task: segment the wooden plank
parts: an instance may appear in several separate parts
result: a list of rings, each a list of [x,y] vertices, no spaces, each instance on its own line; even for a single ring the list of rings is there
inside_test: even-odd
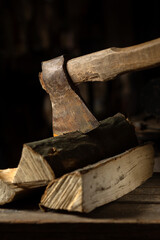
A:
[[[157,197],[160,196],[160,174],[158,173],[154,173],[154,175],[144,183],[133,191],[124,196],[117,201],[123,201],[127,197],[128,199],[133,197],[133,196],[137,197],[141,197],[143,202],[143,196],[150,197],[152,198],[152,201],[154,201],[154,197],[157,196]],[[132,198],[131,200],[133,200]]]
[[[124,202],[131,203],[133,202],[138,203],[142,202],[140,203],[160,203],[160,194],[152,194],[152,190],[150,194],[139,194],[135,195],[133,194],[123,196],[123,198],[121,198],[117,201],[120,202]]]
[[[160,174],[156,173],[157,174],[154,174],[152,178],[151,178],[142,185],[137,188],[133,191],[124,196],[117,200],[118,202],[122,202],[133,203],[131,202],[140,203],[160,203]]]
[[[117,201],[108,204],[100,207],[89,213],[85,214],[84,213],[78,214],[71,214],[67,212],[54,211],[52,212],[43,212],[39,210],[22,210],[4,209],[0,209],[0,223],[10,223],[14,224],[18,223],[25,224],[42,224],[51,223],[55,224],[62,223],[107,223],[105,224],[112,223],[126,223],[149,224],[153,224],[155,223],[160,224],[160,204],[155,204],[133,203],[134,204],[126,203],[121,203]]]
[[[137,239],[142,240],[142,239],[149,240],[158,240],[160,235],[160,204],[142,203],[129,203],[116,201],[98,208],[88,214],[70,214],[67,212],[42,212],[39,210],[34,211],[30,210],[24,211],[25,210],[4,209],[0,209],[0,227],[1,239],[6,239],[29,240],[52,240],[64,240],[62,239],[70,240],[74,239],[79,240],[103,240],[107,239],[112,240],[116,239],[121,240],[133,240]],[[154,174],[152,178],[145,182],[140,188],[142,188],[149,193],[152,188],[151,185],[157,186],[160,181],[160,175],[156,175]],[[134,194],[135,191],[131,192]]]
[[[153,178],[148,179],[144,184],[139,187],[139,188],[143,188],[148,187],[146,188],[150,187],[149,188],[151,187],[158,188],[160,187],[160,173],[154,173],[152,177]]]
[[[101,207],[101,208],[95,210],[87,215],[87,217],[91,217],[95,220],[96,219],[101,219],[112,222],[112,223],[116,222],[123,223],[140,223],[144,224],[149,223],[149,224],[156,223],[160,224],[160,204],[150,204],[152,203],[147,204],[142,202],[143,203],[121,203],[117,201],[114,202],[109,204]]]
[[[141,239],[148,240],[159,240],[159,233],[160,224],[133,224],[135,223],[127,224],[122,224],[116,223],[112,224],[100,223],[101,224],[93,223],[71,223],[50,224],[52,223],[44,224],[24,224],[19,223],[15,224],[0,224],[1,239],[32,240],[74,240],[107,240],[113,240],[117,239],[124,240],[143,240]]]

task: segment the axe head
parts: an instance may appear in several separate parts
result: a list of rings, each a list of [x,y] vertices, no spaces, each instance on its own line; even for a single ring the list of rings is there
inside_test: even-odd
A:
[[[42,63],[42,72],[40,75],[40,81],[42,86],[49,94],[52,106],[52,116],[53,132],[54,136],[55,136],[74,131],[80,131],[84,133],[90,131],[95,128],[99,126],[99,123],[86,106],[83,101],[77,93],[69,77],[65,68],[64,62],[64,58],[65,57],[61,56]]]

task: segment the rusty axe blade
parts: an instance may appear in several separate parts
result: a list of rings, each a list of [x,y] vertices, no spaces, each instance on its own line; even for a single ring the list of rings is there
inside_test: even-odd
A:
[[[65,57],[61,56],[42,63],[42,74],[40,74],[40,81],[42,86],[49,94],[52,106],[52,110],[53,132],[54,136],[59,135],[70,132],[75,131],[87,132],[99,126],[99,122],[92,114],[86,106],[83,101],[78,95],[73,87],[71,83],[69,83],[69,77],[66,73],[64,63],[64,58]]]

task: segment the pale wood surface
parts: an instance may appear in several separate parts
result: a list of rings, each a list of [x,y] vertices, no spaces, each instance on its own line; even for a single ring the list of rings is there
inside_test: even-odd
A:
[[[53,180],[48,186],[43,196],[42,197],[40,206],[42,207],[54,209],[61,209],[70,211],[85,212],[89,212],[97,207],[115,200],[133,190],[140,185],[146,180],[151,177],[153,172],[154,158],[154,150],[152,144],[145,144],[147,145],[137,147],[129,150],[121,154],[115,156],[111,158],[103,160],[95,164],[86,167],[69,174],[65,175],[59,179]]]
[[[150,67],[154,67],[160,64],[160,38],[153,40],[148,42],[133,46],[124,48],[111,48],[93,53],[76,58],[72,59],[68,61],[67,66],[68,71],[71,78],[74,83],[78,84],[82,82],[93,81],[106,81],[110,80],[123,73],[132,71],[145,69]]]

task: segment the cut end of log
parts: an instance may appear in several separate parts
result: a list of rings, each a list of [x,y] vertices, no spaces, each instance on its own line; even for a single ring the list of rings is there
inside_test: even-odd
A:
[[[146,144],[146,145],[133,148],[123,153],[107,159],[105,159],[97,163],[78,170],[72,173],[67,174],[60,178],[52,181],[47,188],[41,200],[40,204],[41,208],[60,209],[71,211],[84,212],[89,212],[98,207],[115,200],[128,193],[133,190],[139,186],[145,181],[152,176],[153,171],[154,159],[154,150],[152,144]]]
[[[81,177],[79,173],[75,172],[75,173],[69,175],[65,175],[61,178],[60,179],[56,179],[53,183],[49,184],[41,200],[40,206],[43,210],[43,206],[46,208],[57,209],[62,210],[66,209],[69,211],[77,211],[81,212],[82,210],[82,181]]]
[[[15,193],[14,189],[13,189],[6,183],[2,180],[0,178],[0,205],[2,205],[10,202],[14,199],[15,195]]]
[[[17,169],[18,168],[12,168],[8,169],[0,170],[0,179],[3,180],[3,181],[9,183],[7,182],[12,182],[16,173]]]
[[[3,205],[10,202],[15,198],[16,192],[21,190],[12,184],[15,174],[17,170],[17,168],[10,168],[12,169],[8,169],[0,170],[0,205]]]
[[[15,175],[13,181],[13,183],[19,185],[20,187],[22,183],[24,188],[25,185],[28,186],[31,182],[31,184],[34,182],[40,183],[40,186],[47,185],[50,181],[54,179],[54,174],[51,168],[44,158],[39,154],[35,152],[26,144],[24,144],[22,152],[22,155]]]

